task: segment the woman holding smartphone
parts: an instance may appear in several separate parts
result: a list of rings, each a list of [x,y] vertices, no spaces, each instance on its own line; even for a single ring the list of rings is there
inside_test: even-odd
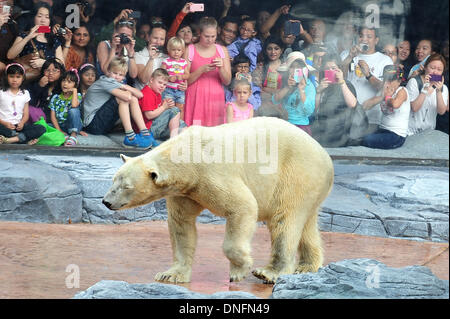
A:
[[[436,118],[437,114],[441,115],[449,110],[448,101],[449,96],[447,87],[444,83],[444,78],[442,75],[446,66],[445,58],[439,54],[432,54],[426,61],[424,65],[424,70],[417,76],[412,78],[408,81],[407,88],[411,103],[411,111],[409,121],[408,135],[416,134],[428,129],[435,129],[436,125]]]
[[[314,113],[316,90],[313,83],[308,77],[310,72],[316,71],[314,68],[306,64],[305,57],[300,51],[294,51],[289,54],[285,63],[278,68],[278,71],[283,72],[283,77],[284,83],[283,87],[272,96],[272,102],[276,105],[280,105],[288,112],[288,121],[306,132],[310,135],[312,135],[310,126],[309,117]]]
[[[21,57],[37,51],[43,52],[43,56],[36,56],[29,64],[34,68],[40,69],[46,60],[54,58],[58,59],[64,64],[64,59],[60,40],[52,33],[50,29],[52,14],[50,6],[45,3],[41,2],[35,7],[34,16],[34,27],[27,33],[20,33],[14,42],[12,46],[8,51],[7,56],[10,61],[17,57]]]
[[[347,146],[350,142],[350,131],[352,124],[352,117],[353,111],[357,105],[356,90],[350,82],[344,80],[343,71],[339,68],[340,60],[339,56],[324,56],[323,61],[323,70],[320,83],[316,90],[316,99],[315,120],[312,124],[311,128],[313,137],[324,147],[340,147]]]

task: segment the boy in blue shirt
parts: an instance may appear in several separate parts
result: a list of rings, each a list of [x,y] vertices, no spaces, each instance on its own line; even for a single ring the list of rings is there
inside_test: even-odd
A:
[[[257,33],[255,30],[256,26],[256,20],[251,18],[243,18],[241,22],[239,29],[240,35],[234,42],[227,47],[230,56],[233,60],[236,56],[244,54],[250,59],[250,73],[256,68],[257,62],[257,58],[262,49],[262,45],[260,40],[255,37]]]

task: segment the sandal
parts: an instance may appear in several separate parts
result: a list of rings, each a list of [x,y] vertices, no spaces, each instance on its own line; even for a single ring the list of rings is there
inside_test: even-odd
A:
[[[78,142],[76,137],[72,136],[70,136],[65,143],[64,146],[73,146],[77,145]]]
[[[0,144],[8,144],[8,140],[9,142],[8,138],[2,135],[0,135]]]

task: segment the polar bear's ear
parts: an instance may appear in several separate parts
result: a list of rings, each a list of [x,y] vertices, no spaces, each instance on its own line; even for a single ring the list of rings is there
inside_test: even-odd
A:
[[[165,185],[167,180],[167,176],[164,174],[163,174],[155,169],[151,170],[149,170],[148,173],[149,177],[152,179],[155,184],[156,185],[161,186]]]
[[[120,157],[124,163],[128,161],[128,160],[131,158],[123,154],[120,154]]]

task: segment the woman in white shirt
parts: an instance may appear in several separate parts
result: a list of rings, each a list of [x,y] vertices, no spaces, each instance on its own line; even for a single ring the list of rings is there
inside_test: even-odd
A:
[[[364,137],[362,143],[363,146],[382,149],[394,149],[402,146],[406,140],[410,110],[410,101],[408,93],[405,87],[400,86],[403,75],[403,71],[398,65],[386,65],[383,71],[383,88],[381,94],[370,99],[364,103],[364,108],[370,108],[376,105],[380,106],[382,114],[380,125],[377,131]]]
[[[444,82],[443,71],[445,70],[446,62],[444,58],[439,54],[432,54],[427,60],[424,66],[424,71],[418,76],[411,78],[408,82],[407,87],[411,102],[411,110],[409,122],[408,135],[413,135],[428,129],[435,129],[436,125],[436,118],[437,114],[441,115],[449,110],[448,103],[448,89]]]

